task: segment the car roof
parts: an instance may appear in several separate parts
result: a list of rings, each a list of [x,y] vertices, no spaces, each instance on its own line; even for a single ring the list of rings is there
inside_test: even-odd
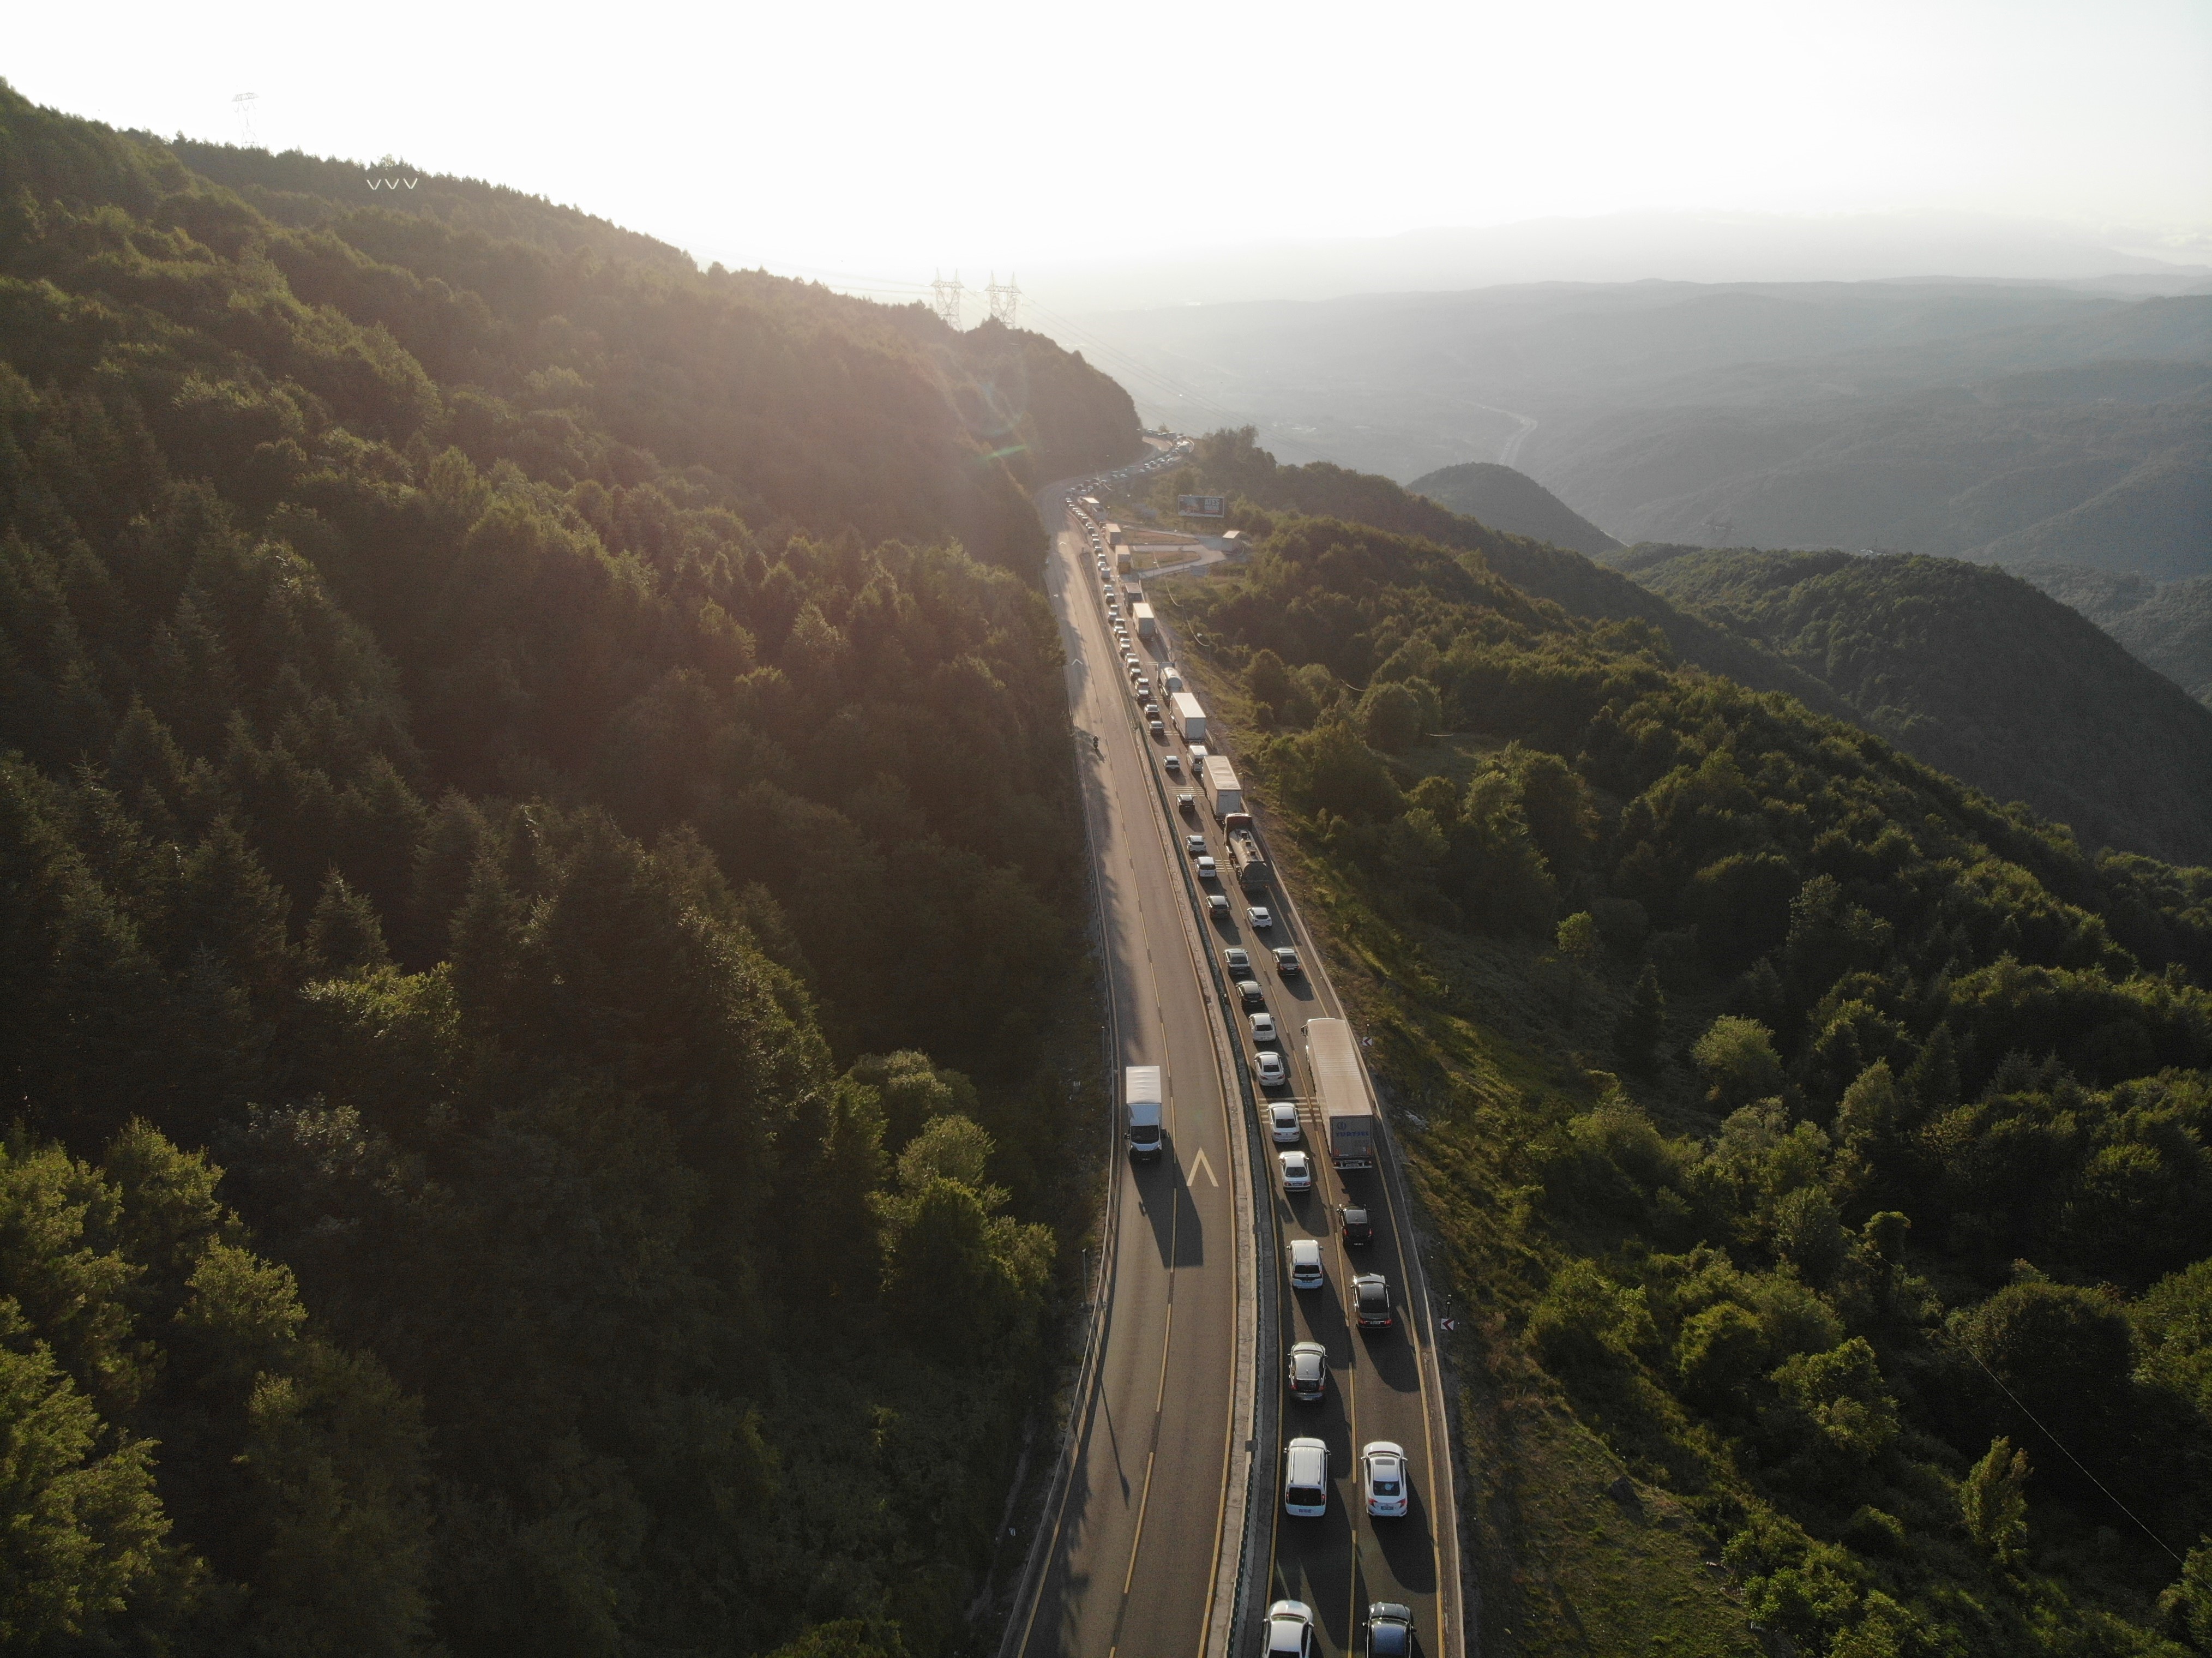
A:
[[[1309,1352],[1326,1354],[1326,1348],[1322,1343],[1309,1339],[1295,1343],[1291,1350],[1294,1353],[1303,1353]]]
[[[1320,1255],[1320,1246],[1317,1240],[1308,1238],[1292,1240],[1290,1244],[1291,1257],[1295,1260],[1310,1258],[1318,1261]]]

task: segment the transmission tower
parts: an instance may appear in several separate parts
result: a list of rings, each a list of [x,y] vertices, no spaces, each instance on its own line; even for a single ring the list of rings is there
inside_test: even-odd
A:
[[[237,118],[242,145],[248,148],[258,148],[258,142],[252,118],[252,106],[258,100],[258,94],[249,91],[235,94],[231,100]]]
[[[1016,281],[1011,277],[1008,284],[1003,285],[997,283],[994,271],[991,282],[985,291],[989,306],[990,319],[1011,328],[1016,326],[1020,294]]]
[[[946,325],[957,331],[962,328],[961,308],[963,288],[957,270],[954,278],[948,281],[939,274],[933,277],[932,308]]]

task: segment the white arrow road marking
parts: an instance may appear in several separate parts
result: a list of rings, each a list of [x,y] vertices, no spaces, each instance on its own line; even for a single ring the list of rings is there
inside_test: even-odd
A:
[[[1218,1189],[1219,1183],[1210,1166],[1206,1153],[1202,1148],[1197,1153],[1188,1177],[1188,1183],[1194,1185],[1197,1175],[1202,1171],[1210,1183]]]

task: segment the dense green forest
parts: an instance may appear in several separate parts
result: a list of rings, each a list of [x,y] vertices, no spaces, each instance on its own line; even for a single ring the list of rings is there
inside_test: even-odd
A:
[[[1675,603],[1741,632],[1825,681],[1856,708],[1859,720],[1936,766],[2072,826],[2087,846],[2112,845],[2187,863],[2212,863],[2212,714],[2071,610],[2017,577],[1990,566],[1924,556],[1639,548],[1612,562]]]
[[[165,146],[34,108],[0,87],[0,1028],[8,1127],[0,1151],[0,1645],[22,1651],[675,1654],[958,1651],[1046,1360],[1062,1218],[1083,1216],[1066,1137],[1097,1084],[1060,1037],[1092,1029],[1064,873],[1081,848],[1031,483],[1134,452],[1138,423],[1120,388],[1044,341],[689,262],[566,209],[445,179],[410,214],[367,203],[358,167]]]
[[[2212,1653],[2212,870],[2082,853],[2069,833],[1962,786],[1874,735],[1683,665],[1650,626],[1574,616],[1504,580],[1488,554],[1341,519],[1284,515],[1246,568],[1152,587],[1201,646],[1197,665],[1361,1019],[1430,1218],[1449,1256],[1469,1483],[1468,1542],[1492,1649],[1528,1653],[1758,1650],[1886,1658]]]

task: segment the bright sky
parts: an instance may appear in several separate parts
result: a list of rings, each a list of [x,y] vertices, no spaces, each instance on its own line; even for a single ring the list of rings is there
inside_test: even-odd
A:
[[[482,177],[568,202],[726,263],[926,280],[939,265],[969,276],[1092,253],[1101,226],[1167,246],[1388,234],[1407,229],[1664,208],[1805,213],[1941,207],[2200,234],[2212,228],[2212,4],[2204,0],[1859,0],[1848,6],[1774,0],[1402,1],[1388,8],[1281,0],[1123,0],[1110,8],[988,0],[963,4],[501,4],[392,0],[370,7],[112,0],[12,9],[0,73],[34,100],[124,126],[236,139],[234,94],[252,90],[260,143]]]

